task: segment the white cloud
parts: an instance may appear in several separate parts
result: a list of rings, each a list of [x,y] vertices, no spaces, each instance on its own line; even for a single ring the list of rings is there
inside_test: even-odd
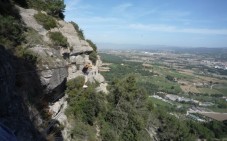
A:
[[[171,32],[175,31],[176,30],[174,26],[171,26],[159,24],[151,24],[147,25],[143,24],[130,24],[129,27],[133,29],[143,30],[156,31]]]
[[[123,3],[125,4],[121,4],[113,8],[114,13],[115,12],[119,12],[118,13],[124,12],[129,8],[133,6],[131,3]]]
[[[160,24],[147,24],[149,25],[141,24],[131,24],[130,23],[129,28],[133,29],[142,30],[151,31],[168,32],[178,32],[187,33],[204,34],[212,34],[223,35],[227,35],[227,29],[215,29],[199,28],[178,28],[175,26]]]
[[[227,35],[227,29],[206,29],[200,28],[202,29],[196,28],[189,28],[185,29],[181,29],[180,32],[193,33],[209,34],[214,34]]]

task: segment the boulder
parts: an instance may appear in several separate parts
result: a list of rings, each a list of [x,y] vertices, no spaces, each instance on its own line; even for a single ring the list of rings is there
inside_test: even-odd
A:
[[[98,67],[101,67],[102,65],[102,61],[100,56],[98,55],[97,56],[96,66]]]
[[[85,60],[83,56],[82,55],[78,55],[76,56],[70,56],[70,62],[74,64],[84,64],[85,62]]]
[[[109,93],[107,89],[107,85],[109,84],[105,83],[102,83],[99,85],[100,86],[96,88],[97,93],[98,92],[102,92],[106,94],[108,94]]]
[[[105,81],[104,77],[99,73],[95,75],[94,74],[94,78],[97,82],[102,83]]]

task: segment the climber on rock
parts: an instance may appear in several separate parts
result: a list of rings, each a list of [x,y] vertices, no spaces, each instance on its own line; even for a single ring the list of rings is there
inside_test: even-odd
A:
[[[86,84],[88,80],[88,75],[90,71],[92,68],[92,67],[91,63],[87,62],[89,63],[85,63],[84,68],[83,66],[82,72],[84,73],[85,77],[85,82],[83,86],[83,88],[87,88],[88,86]]]

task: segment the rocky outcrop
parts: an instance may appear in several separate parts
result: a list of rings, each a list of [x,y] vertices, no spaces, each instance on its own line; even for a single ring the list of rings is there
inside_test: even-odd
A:
[[[93,51],[92,47],[90,47],[90,46],[85,40],[81,40],[78,35],[78,34],[75,29],[73,25],[70,23],[68,23],[64,21],[58,21],[58,22],[60,26],[57,28],[51,29],[52,32],[54,32],[58,31],[62,33],[67,39],[68,42],[71,49],[70,55],[72,56],[77,55],[84,53],[89,53]]]
[[[95,81],[99,83],[103,83],[105,80],[103,76],[98,72],[98,67],[97,66],[93,66],[91,71],[89,72],[88,77],[88,81],[92,82],[96,82]]]
[[[42,85],[46,87],[46,92],[49,93],[62,86],[64,82],[65,82],[68,75],[68,69],[67,62],[63,59],[58,50],[37,45],[38,46],[28,49],[31,51],[38,57],[38,62],[37,66],[39,70],[43,70],[39,72],[40,76],[40,79],[42,83]]]
[[[96,88],[97,93],[98,92],[102,92],[106,94],[110,93],[109,92],[107,89],[108,84],[106,83],[101,83],[99,87]]]
[[[59,123],[65,127],[62,132],[62,134],[63,138],[67,141],[71,140],[70,139],[69,133],[72,127],[71,126],[68,121],[67,116],[64,114],[67,107],[67,100],[65,100],[69,97],[66,95],[51,105],[49,106],[49,110],[51,114],[52,112],[52,119],[54,119],[58,121],[59,121]]]
[[[79,76],[84,76],[82,70],[86,61],[92,63],[89,59],[89,55],[93,50],[93,49],[86,40],[81,40],[79,37],[77,32],[72,24],[61,20],[57,21],[58,27],[52,29],[48,31],[36,22],[34,15],[39,12],[35,11],[37,10],[19,8],[21,16],[26,26],[32,28],[37,31],[37,33],[43,37],[44,44],[40,45],[30,46],[29,50],[33,55],[37,56],[38,60],[36,66],[39,71],[37,71],[40,80],[44,88],[46,93],[54,97],[57,92],[62,90],[62,86],[64,86],[66,81],[75,78]],[[49,106],[49,111],[52,115],[52,119],[56,120],[60,123],[66,128],[62,131],[62,135],[66,141],[70,140],[70,132],[71,126],[64,112],[67,107],[67,94]],[[103,64],[99,56],[95,66],[93,64],[92,68],[87,77],[89,82],[97,82],[101,85],[96,89],[99,92],[109,93],[106,89],[107,85],[103,76],[99,72],[99,67]],[[52,48],[47,45],[51,43],[48,35],[49,32],[60,32],[66,37],[70,47],[66,48],[56,47]]]
[[[37,31],[40,35],[42,35],[45,42],[49,42],[50,40],[48,36],[47,35],[48,32],[47,31],[42,25],[38,24],[35,18],[34,19],[34,15],[38,13],[39,12],[33,9],[25,9],[21,7],[18,7],[18,8],[20,12],[20,16],[21,14],[22,19],[26,25],[28,27],[32,28]]]

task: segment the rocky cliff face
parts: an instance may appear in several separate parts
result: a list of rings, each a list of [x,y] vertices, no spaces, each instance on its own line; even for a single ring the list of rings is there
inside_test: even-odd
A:
[[[49,32],[55,32],[57,31],[62,33],[66,37],[69,44],[69,48],[65,49],[57,46],[57,49],[51,48],[47,45],[36,45],[29,49],[36,54],[40,59],[37,67],[41,69],[46,69],[62,67],[63,68],[44,71],[43,70],[40,74],[41,81],[43,85],[47,87],[47,92],[50,92],[61,85],[66,79],[72,79],[77,77],[83,75],[82,71],[81,71],[85,63],[88,62],[92,63],[89,59],[89,55],[93,50],[91,46],[84,40],[80,39],[77,32],[72,24],[61,20],[57,21],[59,27],[54,28],[47,32],[42,26],[38,24],[34,18],[34,14],[38,12],[32,9],[26,9],[20,8],[20,11],[22,18],[27,26],[34,29],[43,37],[44,42],[50,42],[48,35]],[[88,79],[91,83],[96,81],[100,83],[104,83],[105,79],[98,71],[98,65],[100,65],[100,60],[98,58],[97,65],[93,65],[92,69],[88,76]],[[62,59],[65,54],[69,54],[69,59]]]
[[[37,58],[36,70],[41,70],[37,72],[38,78],[40,82],[45,94],[53,98],[49,103],[49,112],[51,115],[52,120],[57,121],[66,127],[63,129],[62,134],[64,140],[70,140],[70,136],[69,132],[70,128],[70,124],[65,115],[64,112],[67,107],[67,94],[63,94],[64,90],[65,82],[68,80],[75,78],[79,76],[83,76],[82,69],[86,61],[92,63],[89,59],[89,55],[93,50],[87,41],[80,39],[77,32],[72,24],[61,20],[57,21],[58,27],[50,30],[49,31],[43,28],[42,25],[38,24],[34,17],[34,14],[38,13],[36,10],[30,9],[19,8],[20,14],[26,26],[35,30],[40,37],[42,38],[43,42],[39,44],[34,44],[30,45],[28,50],[34,54]],[[106,88],[107,84],[103,76],[99,72],[99,68],[102,62],[99,56],[96,65],[92,64],[92,69],[88,76],[88,81],[93,82],[97,82],[101,85],[95,90],[108,93]],[[50,31],[51,32],[60,32],[66,37],[69,44],[68,48],[59,47],[59,46],[54,47],[50,47],[51,41],[48,35]],[[0,89],[1,93],[7,94],[12,87],[14,82],[12,78],[10,82],[5,82],[0,86],[10,85],[5,89]],[[5,69],[0,69],[1,74],[6,74],[11,73],[14,71],[10,68],[9,64],[5,63]],[[42,124],[42,119],[38,120],[40,125]],[[4,101],[11,99],[6,96]],[[6,72],[6,68],[10,69]],[[47,129],[43,129],[44,131]]]
[[[9,128],[10,131],[16,136],[17,136],[18,141],[32,141],[44,140],[44,139],[39,131],[38,127],[36,125],[42,124],[42,120],[37,112],[36,108],[33,106],[28,104],[28,91],[21,91],[20,88],[23,87],[20,83],[18,79],[18,77],[22,77],[17,75],[17,70],[22,62],[22,61],[6,51],[3,46],[0,46],[0,65],[1,63],[0,72],[0,107],[0,122]],[[29,76],[27,79],[30,80]],[[24,80],[20,79],[22,80],[20,81],[26,81]],[[23,75],[22,72],[21,75]]]
[[[70,123],[64,113],[67,106],[67,95],[64,91],[66,82],[79,76],[83,76],[82,69],[86,61],[92,63],[89,59],[89,54],[94,50],[86,40],[80,39],[77,32],[72,24],[64,21],[55,19],[58,27],[47,30],[37,22],[34,16],[38,11],[31,9],[26,9],[16,6],[19,10],[20,15],[26,29],[32,31],[32,36],[26,35],[27,42],[21,44],[20,48],[27,51],[37,58],[36,59],[35,63],[20,57],[8,51],[2,46],[0,46],[0,107],[0,123],[6,125],[13,134],[17,137],[19,141],[42,141],[51,134],[51,130],[56,127],[55,125],[59,126],[59,123],[65,127],[61,134],[54,140],[70,140],[70,134],[69,132],[71,128]],[[97,82],[101,85],[95,90],[107,93],[106,85],[104,77],[99,72],[99,67],[101,63],[100,57],[96,64],[92,64],[92,69],[88,76],[88,81],[93,82]],[[49,36],[49,32],[59,32],[66,38],[69,45],[66,49],[60,46],[53,46],[52,42]],[[39,38],[37,43],[35,38],[36,38]]]

